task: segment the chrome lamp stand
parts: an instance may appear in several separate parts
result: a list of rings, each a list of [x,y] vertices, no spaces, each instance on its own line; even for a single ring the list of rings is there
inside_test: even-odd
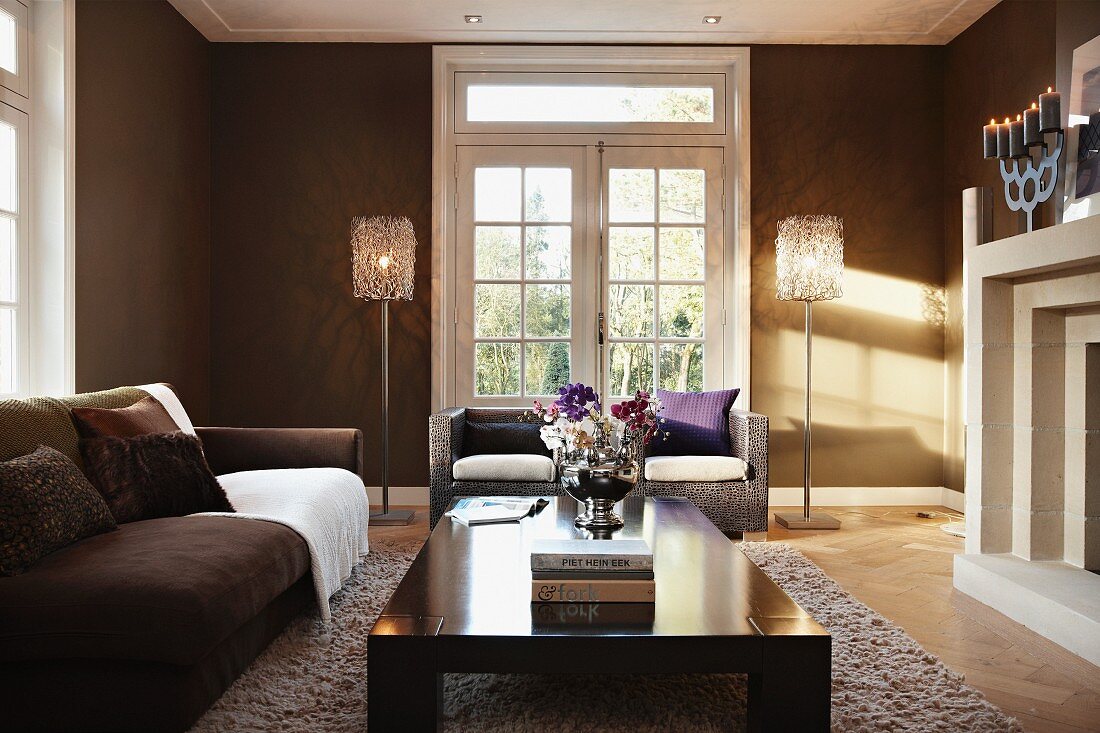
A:
[[[789,529],[839,529],[841,522],[830,515],[811,511],[810,485],[811,437],[811,375],[812,353],[812,300],[805,300],[806,383],[804,437],[804,504],[802,513],[787,512],[774,514],[777,524]]]
[[[390,510],[389,505],[389,341],[389,320],[388,309],[389,299],[382,299],[382,337],[381,341],[382,363],[382,401],[381,405],[382,431],[382,485],[383,505],[382,512],[371,514],[369,520],[370,525],[407,525],[412,521],[415,512],[411,510]]]

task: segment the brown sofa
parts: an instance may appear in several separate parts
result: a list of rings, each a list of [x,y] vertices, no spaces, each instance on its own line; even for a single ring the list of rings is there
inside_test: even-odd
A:
[[[134,522],[68,546],[42,559],[23,575],[0,578],[0,731],[183,731],[190,727],[282,629],[314,599],[306,542],[290,528],[274,523],[213,517],[181,517]],[[339,467],[362,475],[362,435],[355,429],[271,429],[197,428],[214,473],[273,468]],[[26,454],[42,443],[63,451],[80,465],[77,437],[67,414],[70,406],[126,407],[147,394],[133,387],[60,399],[40,398],[0,402],[0,461]]]

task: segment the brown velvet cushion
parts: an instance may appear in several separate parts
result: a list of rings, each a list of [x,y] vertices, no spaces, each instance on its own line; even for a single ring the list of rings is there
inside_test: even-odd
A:
[[[0,576],[11,576],[21,574],[43,557],[80,539],[115,529],[116,524],[105,502],[72,461],[59,451],[40,445],[32,454],[0,463]]]
[[[116,520],[121,523],[164,517],[183,516],[199,512],[230,512],[234,511],[223,490],[212,473],[203,455],[199,439],[181,432],[127,437],[103,437],[80,441],[86,471],[92,483],[104,498]]]
[[[47,556],[24,575],[0,579],[0,663],[36,659],[112,658],[194,664],[310,571],[310,556],[305,542],[295,531],[276,523],[232,517],[194,516],[151,520],[121,525],[117,531],[91,537]]]
[[[71,411],[72,420],[81,438],[87,439],[111,436],[118,437],[131,437],[148,434],[177,432],[181,430],[160,402],[149,395],[128,407],[113,409],[86,407],[74,407]]]

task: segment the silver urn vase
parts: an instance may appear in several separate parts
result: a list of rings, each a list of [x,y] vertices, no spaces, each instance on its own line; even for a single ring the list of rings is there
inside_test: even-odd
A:
[[[575,526],[590,530],[605,530],[621,528],[624,524],[622,517],[614,510],[616,503],[623,500],[633,489],[638,479],[638,466],[628,450],[613,451],[608,449],[606,442],[598,437],[594,445],[579,451],[572,452],[559,466],[560,481],[565,493],[584,505],[585,509],[574,521]]]

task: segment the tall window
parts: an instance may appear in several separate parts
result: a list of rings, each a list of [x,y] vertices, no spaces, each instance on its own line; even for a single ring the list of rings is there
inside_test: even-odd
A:
[[[28,221],[29,178],[28,173],[29,149],[28,131],[29,123],[27,31],[29,8],[16,0],[0,0],[0,85],[5,91],[4,101],[0,101],[0,398],[13,396],[24,391],[29,378],[29,319],[27,303],[29,286]]]
[[[20,303],[25,282],[22,265],[19,206],[20,182],[20,138],[14,118],[22,114],[0,103],[0,190],[0,395],[15,394],[20,376],[16,361],[23,341],[19,336],[23,320]]]

